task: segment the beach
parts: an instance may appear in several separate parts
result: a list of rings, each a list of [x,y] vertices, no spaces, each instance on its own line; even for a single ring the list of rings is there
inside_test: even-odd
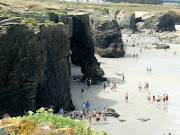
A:
[[[96,108],[98,112],[102,112],[105,104],[109,108],[113,108],[121,116],[118,118],[108,117],[105,124],[101,123],[100,125],[96,124],[95,120],[93,118],[91,127],[99,131],[103,129],[107,131],[109,135],[158,135],[171,133],[173,135],[180,135],[180,117],[179,119],[180,111],[180,105],[179,107],[180,99],[180,91],[179,93],[180,85],[179,81],[180,79],[180,61],[179,63],[180,55],[180,46],[176,45],[170,45],[171,49],[163,50],[153,48],[147,49],[142,48],[142,54],[139,49],[143,47],[142,45],[133,47],[127,46],[127,48],[125,56],[121,58],[103,58],[97,55],[95,56],[101,64],[101,68],[103,69],[105,73],[104,77],[109,77],[114,78],[114,81],[117,85],[117,89],[115,92],[111,92],[110,87],[106,87],[106,91],[104,94],[103,87],[104,82],[92,85],[88,88],[81,83],[77,82],[72,82],[71,86],[71,90],[72,98],[75,108],[81,110],[83,102],[89,101],[91,106],[90,107],[91,112]],[[147,99],[147,93],[151,93],[151,99],[154,94],[157,98],[157,95],[161,94],[169,94],[169,103],[164,105],[162,101],[159,106],[155,101],[154,105],[151,100],[150,104]],[[80,67],[72,64],[71,66],[72,72],[72,76],[78,76],[82,75]],[[147,91],[143,90],[139,91],[138,86],[139,81],[143,87],[145,82],[149,82],[149,90]],[[125,73],[125,81],[122,81],[122,76],[119,76],[115,73]],[[125,94],[128,93],[129,97],[129,102],[125,104]],[[152,66],[152,71],[147,73],[146,68],[148,66]],[[85,88],[85,93],[84,97],[81,96],[81,88]],[[133,58],[133,53],[139,53],[138,58]],[[147,119],[151,119],[145,122],[138,119]],[[176,50],[178,54],[173,55],[174,50]],[[119,120],[125,120],[124,122],[120,122]],[[86,118],[88,118],[88,114],[86,114]]]

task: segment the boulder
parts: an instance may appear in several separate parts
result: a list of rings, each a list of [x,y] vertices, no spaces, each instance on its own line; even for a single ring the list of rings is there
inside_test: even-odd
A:
[[[170,49],[170,46],[165,44],[157,44],[156,47],[156,49]]]
[[[101,15],[97,16],[95,15],[91,15],[90,17],[91,21],[90,19],[91,28],[93,36],[93,40],[95,48],[95,52],[99,55],[103,57],[108,57],[112,58],[116,57],[120,57],[124,56],[125,52],[124,50],[124,46],[122,41],[122,37],[120,29],[116,20],[109,16],[105,16]]]
[[[149,121],[151,119],[147,118],[136,118],[139,120],[143,122]]]
[[[117,113],[116,112],[114,109],[110,108],[108,108],[105,114],[107,116],[114,116],[115,118],[119,118],[120,115]]]

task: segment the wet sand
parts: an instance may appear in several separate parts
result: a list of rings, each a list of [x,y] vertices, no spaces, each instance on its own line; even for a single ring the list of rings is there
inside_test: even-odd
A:
[[[160,135],[164,133],[172,133],[172,135],[180,135],[180,105],[179,107],[180,99],[180,82],[180,46],[176,45],[172,45],[170,50],[158,50],[153,48],[149,49],[143,49],[141,55],[139,51],[142,46],[134,47],[127,47],[126,55],[122,58],[102,58],[97,55],[96,56],[101,65],[105,73],[105,77],[113,77],[114,81],[117,85],[117,91],[112,93],[109,87],[106,88],[106,93],[103,92],[103,82],[95,85],[91,85],[90,88],[85,88],[85,96],[81,98],[80,90],[85,86],[76,82],[72,84],[71,92],[72,94],[72,98],[75,108],[81,109],[83,102],[89,101],[91,105],[90,111],[92,112],[95,108],[102,113],[104,105],[108,105],[109,108],[113,108],[116,112],[120,114],[120,118],[108,117],[106,124],[97,125],[93,119],[91,127],[97,130],[104,129],[108,132],[109,135]],[[156,96],[160,93],[165,94],[169,94],[169,104],[167,105],[160,104],[160,105],[149,103],[146,98],[148,93]],[[143,90],[140,93],[137,86],[140,81],[143,87],[145,82],[149,82],[150,86],[148,92]],[[78,66],[72,65],[72,75],[82,75]],[[146,66],[152,66],[152,72],[147,74],[146,70]],[[115,74],[116,73],[125,73],[125,81],[122,81],[122,77]],[[129,103],[125,103],[125,95],[127,91],[129,95]],[[139,59],[134,59],[131,55],[135,53],[139,53]],[[143,122],[140,119],[143,118],[149,118],[149,121]],[[174,50],[178,51],[177,52],[177,56],[173,55]],[[123,122],[118,121],[121,119],[127,120]]]

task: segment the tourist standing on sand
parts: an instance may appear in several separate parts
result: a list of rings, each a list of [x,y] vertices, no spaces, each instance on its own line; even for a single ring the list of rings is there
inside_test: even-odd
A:
[[[126,93],[125,98],[125,102],[128,103],[128,93]]]
[[[85,113],[85,109],[82,109],[82,119],[84,119],[86,115]]]
[[[116,87],[117,89],[116,84],[116,83],[114,83],[114,91],[116,91]]]
[[[93,112],[93,118],[95,118],[95,123],[96,121],[96,109],[94,109]]]
[[[78,115],[79,113],[78,109],[76,109],[76,119],[78,119]]]
[[[103,89],[105,94],[105,92],[106,86],[104,82]]]
[[[63,115],[64,115],[64,110],[62,106],[59,111],[60,114]]]
[[[86,104],[87,113],[88,113],[90,108],[90,104],[88,100]]]
[[[146,84],[146,88],[148,92],[149,85],[148,81]]]
[[[80,111],[80,117],[82,121],[83,112],[82,110],[83,110],[83,109]]]
[[[86,106],[85,101],[82,105],[82,109],[84,109],[85,111]]]
[[[168,105],[168,94],[166,94],[166,102]]]
[[[101,120],[104,125],[104,120],[105,114],[103,111],[101,115]]]
[[[107,105],[105,105],[104,107],[104,111],[105,113],[107,109]]]
[[[161,99],[160,100],[160,96],[158,94],[157,103],[158,104],[159,104]]]
[[[149,70],[148,66],[147,65],[147,74]]]
[[[163,102],[165,106],[166,97],[164,93],[163,95]]]
[[[145,81],[144,87],[144,91],[146,91],[147,85],[147,83]]]
[[[110,84],[110,78],[108,76],[107,81],[107,86],[111,85]]]
[[[147,97],[149,104],[151,99],[150,93],[148,93]]]
[[[113,83],[110,84],[111,91],[113,91]]]
[[[81,95],[83,98],[85,91],[85,90],[81,88]]]
[[[155,103],[155,96],[153,94],[152,103]]]
[[[150,65],[149,69],[150,73],[152,71],[152,67]]]
[[[96,115],[96,121],[99,125],[100,123],[100,116],[98,112]]]
[[[138,58],[138,52],[136,55],[136,58]]]
[[[139,91],[141,91],[142,86],[140,82],[139,83],[138,85]]]
[[[122,76],[123,82],[125,77],[125,76],[124,72]]]
[[[89,114],[89,122],[91,126],[91,121],[92,117],[91,112]]]

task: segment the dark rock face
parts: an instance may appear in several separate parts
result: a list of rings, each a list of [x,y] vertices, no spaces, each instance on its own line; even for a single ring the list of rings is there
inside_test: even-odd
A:
[[[67,111],[73,109],[74,109],[71,99],[70,90],[70,70],[69,66],[68,57],[69,44],[68,37],[65,26],[57,25],[50,25],[46,27],[44,25],[40,26],[40,32],[36,32],[29,28],[23,25],[13,25],[8,27],[6,33],[0,36],[0,104],[0,116],[6,113],[13,115],[19,115],[30,110],[34,110],[42,106],[47,107],[53,106],[56,112],[62,105]]]
[[[170,46],[165,44],[157,44],[156,47],[156,49],[170,49]]]
[[[175,29],[175,25],[177,18],[176,20],[177,16],[173,13],[169,12],[166,13],[162,12],[158,13],[160,12],[151,12],[144,14],[141,18],[141,22],[139,22],[135,25],[137,26],[137,30],[141,31],[146,29],[158,31],[174,31]]]
[[[73,35],[71,39],[70,38],[71,44],[71,49],[72,53],[71,55],[71,59],[74,64],[79,65],[82,67],[82,72],[85,76],[90,77],[100,77],[104,75],[104,71],[100,68],[96,58],[94,56],[94,45],[92,39],[91,30],[90,32],[89,16],[88,14],[85,14],[81,15],[73,15],[71,16],[73,20]]]
[[[111,18],[110,16],[95,16],[91,15],[91,21],[90,19],[91,25],[91,27],[93,35],[93,39],[95,48],[95,52],[99,55],[103,57],[109,57],[111,58],[116,57],[120,57],[124,56],[125,52],[123,46],[124,46],[121,37],[122,37],[120,29],[118,24],[116,20]]]

